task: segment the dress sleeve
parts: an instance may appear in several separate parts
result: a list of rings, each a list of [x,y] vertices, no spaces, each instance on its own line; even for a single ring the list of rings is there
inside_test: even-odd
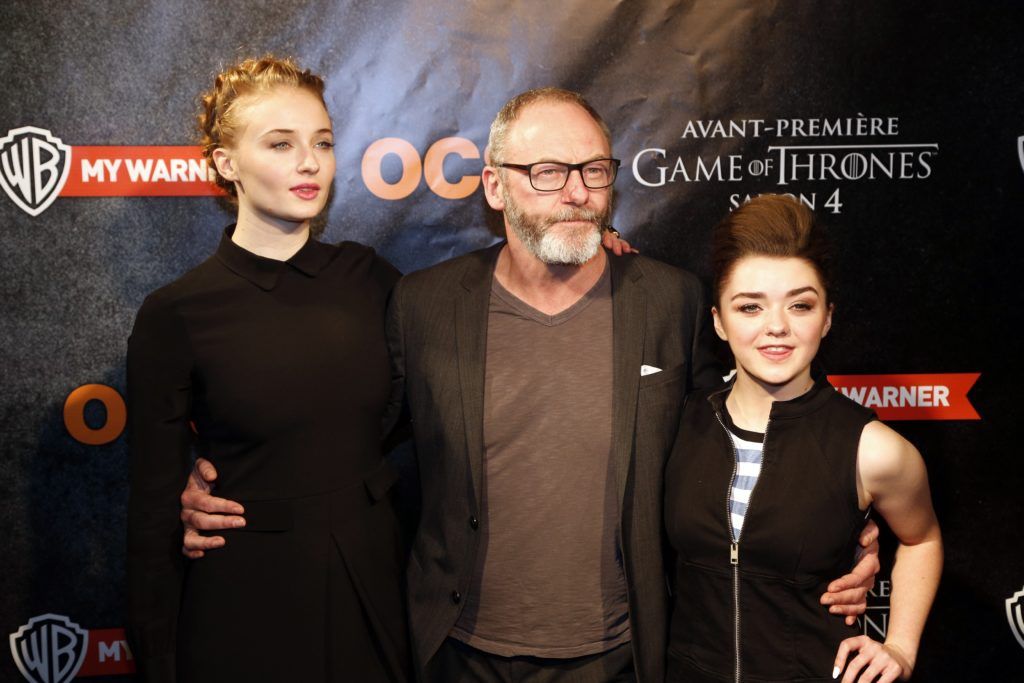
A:
[[[183,322],[173,307],[156,295],[150,295],[139,311],[128,344],[127,361],[130,485],[128,512],[127,576],[128,630],[141,681],[174,681],[177,620],[186,561],[181,552],[180,496],[191,468],[191,430],[189,424],[191,400],[192,358]]]

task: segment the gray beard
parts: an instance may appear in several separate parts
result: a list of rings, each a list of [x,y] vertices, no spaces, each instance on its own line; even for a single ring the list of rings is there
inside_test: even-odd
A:
[[[530,253],[544,263],[550,265],[582,265],[596,256],[601,245],[602,235],[610,209],[602,214],[589,209],[567,207],[550,216],[540,219],[530,217],[514,202],[506,192],[502,194],[505,202],[505,215],[512,230]],[[551,233],[550,227],[562,221],[589,221],[592,225],[592,229],[580,230],[568,235]]]

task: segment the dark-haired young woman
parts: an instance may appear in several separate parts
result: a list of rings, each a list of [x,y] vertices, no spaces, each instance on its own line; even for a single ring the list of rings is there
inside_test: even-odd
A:
[[[668,667],[670,681],[832,681],[842,674],[844,683],[906,679],[913,669],[921,633],[937,587],[942,563],[941,535],[931,502],[924,462],[915,448],[865,409],[839,394],[811,366],[832,319],[827,251],[821,230],[806,207],[787,197],[765,195],[738,208],[717,228],[713,236],[714,318],[716,333],[728,342],[736,361],[736,376],[726,387],[688,397],[676,446],[666,468],[666,527],[677,557]],[[881,514],[900,541],[892,574],[891,614],[885,643],[875,642],[824,609],[818,600],[830,578],[844,572],[854,554],[858,532],[869,508]]]

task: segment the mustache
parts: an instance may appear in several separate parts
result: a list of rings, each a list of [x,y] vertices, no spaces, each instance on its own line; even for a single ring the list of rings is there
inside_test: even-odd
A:
[[[594,211],[590,209],[578,207],[566,207],[559,210],[554,214],[547,217],[544,221],[544,227],[549,227],[559,222],[572,221],[577,221],[590,222],[601,228],[605,227],[607,223],[607,213]]]

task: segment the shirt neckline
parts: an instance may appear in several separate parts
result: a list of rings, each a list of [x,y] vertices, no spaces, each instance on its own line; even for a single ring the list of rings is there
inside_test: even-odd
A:
[[[567,308],[553,315],[547,314],[535,308],[524,301],[511,292],[500,283],[497,277],[492,275],[492,282],[491,293],[522,316],[548,327],[553,327],[564,323],[578,315],[589,306],[591,302],[600,297],[607,288],[610,292],[610,259],[606,259],[602,274],[590,289],[586,292],[575,302]]]
[[[216,252],[216,257],[233,272],[263,289],[269,291],[275,288],[282,273],[288,268],[293,268],[309,277],[316,277],[328,263],[330,258],[330,248],[310,236],[299,250],[288,259],[284,261],[263,257],[247,250],[234,242],[231,238],[236,226],[232,224],[225,229]]]
[[[723,403],[723,417],[727,430],[744,441],[755,443],[763,443],[765,434],[762,432],[757,432],[744,429],[737,426],[733,420],[726,404]]]

